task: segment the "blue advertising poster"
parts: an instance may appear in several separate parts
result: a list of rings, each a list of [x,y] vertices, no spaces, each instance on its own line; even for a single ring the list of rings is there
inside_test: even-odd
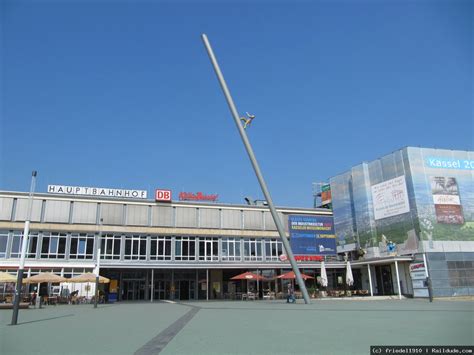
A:
[[[296,215],[289,215],[288,223],[290,236],[290,243],[292,250],[295,255],[336,255],[336,242],[333,219],[333,216],[318,216]]]

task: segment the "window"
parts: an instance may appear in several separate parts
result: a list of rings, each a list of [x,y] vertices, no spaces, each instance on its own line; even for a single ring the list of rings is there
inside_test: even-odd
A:
[[[261,261],[263,260],[262,251],[262,244],[260,239],[250,238],[245,238],[243,242],[244,244],[244,260],[249,261]]]
[[[125,248],[124,259],[129,260],[146,260],[146,240],[147,242],[146,236],[132,235],[134,236],[125,236]]]
[[[26,256],[28,258],[36,258],[36,255],[38,247],[38,233],[30,233],[28,240],[28,246]]]
[[[65,257],[66,243],[66,234],[62,233],[47,233],[43,234],[41,249],[41,258],[46,258],[50,259],[63,258]]]
[[[150,260],[171,260],[171,237],[152,236],[150,239]]]
[[[240,261],[241,259],[241,244],[240,246],[241,240],[238,238],[223,238],[222,241],[222,260],[225,261]]]
[[[193,237],[176,237],[175,244],[175,260],[196,260],[195,253],[195,238]]]
[[[121,235],[106,234],[102,236],[101,247],[101,259],[109,259],[118,260],[120,259],[121,243]]]
[[[70,259],[93,259],[94,255],[94,241],[95,237],[93,234],[79,233],[71,234]]]
[[[13,233],[13,237],[11,251],[10,257],[13,258],[20,258],[22,241],[22,232],[18,231],[14,231]]]
[[[0,231],[0,258],[6,258],[7,247],[8,237],[8,231]]]
[[[274,239],[266,239],[264,240],[265,248],[265,261],[279,261],[279,256],[283,253],[283,249],[282,242],[278,240]]]
[[[198,238],[199,248],[199,260],[208,261],[217,261],[218,259],[218,239],[214,238]]]

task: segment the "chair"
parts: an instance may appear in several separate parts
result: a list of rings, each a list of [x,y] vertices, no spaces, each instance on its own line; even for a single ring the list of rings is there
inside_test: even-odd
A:
[[[270,300],[275,299],[275,293],[270,291],[268,292],[267,292],[263,295],[263,299],[267,299]]]
[[[247,295],[247,299],[250,300],[256,300],[256,296],[255,293],[251,292],[248,292]]]

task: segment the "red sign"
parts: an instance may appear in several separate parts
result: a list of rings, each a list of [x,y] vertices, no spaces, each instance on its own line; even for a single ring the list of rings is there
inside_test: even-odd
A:
[[[295,260],[298,261],[323,261],[324,259],[324,257],[319,255],[295,255]]]
[[[155,194],[155,200],[158,201],[171,202],[172,193],[171,190],[156,189]]]
[[[191,200],[196,201],[216,201],[218,197],[218,194],[209,195],[205,195],[201,192],[194,193],[182,192],[179,195],[179,200],[184,201],[188,200],[187,201]]]

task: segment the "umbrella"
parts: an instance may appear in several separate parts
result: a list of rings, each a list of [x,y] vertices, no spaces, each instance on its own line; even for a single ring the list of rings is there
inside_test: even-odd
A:
[[[67,279],[65,278],[49,272],[44,272],[46,273],[40,273],[34,276],[27,278],[23,279],[23,283],[59,283],[67,281]]]
[[[325,261],[321,262],[321,272],[320,283],[322,287],[327,287],[328,285],[328,280],[325,265]]]
[[[262,281],[267,279],[257,274],[255,274],[251,272],[246,272],[241,274],[240,274],[231,278],[231,280],[243,280]]]
[[[80,275],[67,280],[67,282],[75,283],[79,283],[96,282],[96,274],[90,273],[84,273]],[[107,278],[102,276],[99,276],[99,283],[109,283],[110,279]]]
[[[257,289],[258,287],[258,281],[263,281],[267,280],[266,278],[257,274],[255,274],[251,272],[247,272],[240,274],[231,278],[231,280],[247,280],[247,291],[248,289],[248,281],[257,281]]]
[[[348,286],[352,286],[354,282],[353,276],[350,263],[351,262],[347,261],[346,270],[346,283]]]
[[[6,272],[0,272],[0,282],[5,283],[12,283],[16,282],[17,278],[14,276]]]
[[[293,279],[293,281],[296,277],[294,271],[291,271],[284,274],[277,276],[278,279]],[[310,279],[314,279],[314,277],[301,273],[301,277],[305,280]]]

